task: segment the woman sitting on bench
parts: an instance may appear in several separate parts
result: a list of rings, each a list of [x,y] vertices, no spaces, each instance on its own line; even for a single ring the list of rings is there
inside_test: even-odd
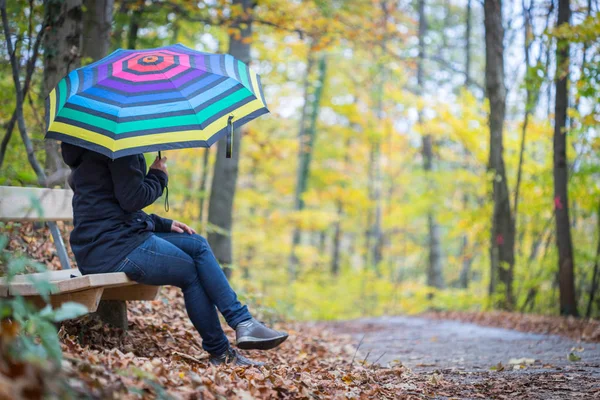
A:
[[[202,338],[202,346],[210,355],[210,362],[214,364],[233,363],[240,365],[264,365],[244,357],[232,348],[220,325],[217,309],[221,312],[229,326],[236,331],[236,344],[239,348],[265,350],[277,347],[289,336],[285,333],[276,331],[253,319],[246,306],[240,303],[220,267],[207,241],[184,223],[144,213],[142,209],[155,202],[162,194],[168,182],[166,158],[157,158],[146,173],[146,163],[143,155],[132,155],[112,160],[101,154],[62,142],[61,148],[64,161],[72,170],[69,183],[74,192],[73,202],[74,228],[70,237],[71,246],[80,270],[84,274],[123,272],[133,281],[150,285],[173,285],[182,288],[188,316]]]

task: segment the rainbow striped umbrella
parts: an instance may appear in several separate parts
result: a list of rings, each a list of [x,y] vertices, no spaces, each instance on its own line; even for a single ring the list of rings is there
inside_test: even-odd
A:
[[[101,60],[73,71],[62,79],[46,100],[46,137],[63,141],[101,153],[113,159],[131,154],[191,147],[208,147],[227,134],[228,140],[227,157],[231,156],[234,129],[268,112],[259,76],[245,64],[229,55],[205,53],[192,50],[180,44],[145,50],[118,50]]]

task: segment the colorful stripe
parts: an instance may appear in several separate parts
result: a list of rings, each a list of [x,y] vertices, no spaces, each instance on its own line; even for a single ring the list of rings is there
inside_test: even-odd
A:
[[[226,132],[228,116],[233,116],[233,123],[236,128],[267,112],[259,76],[240,61],[229,55],[221,55],[198,52],[179,44],[162,48],[143,50],[118,50],[101,60],[72,72],[59,83],[46,100],[47,137],[65,141],[95,150],[114,158],[148,149],[159,150],[210,145]]]
[[[211,141],[214,135],[227,128],[228,114],[214,121],[204,129],[200,130],[180,130],[172,132],[147,134],[142,136],[135,136],[125,137],[121,139],[109,137],[93,130],[57,121],[52,124],[52,130],[48,131],[46,136],[50,138],[54,138],[67,141],[71,138],[77,138],[86,142],[93,143],[104,148],[103,154],[107,154],[106,150],[113,153],[131,148],[162,144],[169,144],[180,143],[184,147],[194,147],[192,146],[185,146],[183,142],[192,141],[204,141],[214,143],[218,138]],[[268,112],[259,100],[255,100],[246,104],[238,110],[246,116],[232,122],[236,128],[265,113]]]

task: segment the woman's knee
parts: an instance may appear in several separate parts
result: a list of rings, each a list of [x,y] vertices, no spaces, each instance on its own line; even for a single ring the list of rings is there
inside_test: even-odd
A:
[[[209,248],[209,245],[207,239],[200,235],[196,234],[192,234],[192,237],[194,241],[194,252],[197,256],[198,255],[208,248]]]
[[[195,241],[199,242],[200,245],[204,247],[206,247],[208,246],[208,242],[206,238],[198,234],[195,233],[191,235],[193,237]]]

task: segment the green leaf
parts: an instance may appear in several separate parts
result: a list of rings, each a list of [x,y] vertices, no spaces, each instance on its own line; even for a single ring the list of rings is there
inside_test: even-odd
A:
[[[9,240],[7,236],[4,235],[0,235],[0,251],[4,251],[5,250],[7,245],[8,245]]]
[[[581,357],[577,355],[572,352],[568,354],[568,360],[572,362],[576,362],[581,360]]]
[[[79,303],[73,302],[66,302],[61,305],[58,309],[54,310],[53,321],[58,322],[79,317],[88,313],[88,309],[83,305]]]
[[[48,354],[49,358],[54,361],[59,362],[62,357],[62,352],[59,341],[57,331],[54,325],[46,320],[40,319],[36,325],[36,330],[39,335],[42,345]]]
[[[1,320],[8,317],[12,315],[13,312],[10,300],[1,299],[0,302],[0,320]]]
[[[47,304],[50,300],[49,296],[56,287],[53,283],[49,282],[49,277],[45,274],[40,277],[36,277],[28,276],[27,279],[29,282],[33,284],[36,290]]]

